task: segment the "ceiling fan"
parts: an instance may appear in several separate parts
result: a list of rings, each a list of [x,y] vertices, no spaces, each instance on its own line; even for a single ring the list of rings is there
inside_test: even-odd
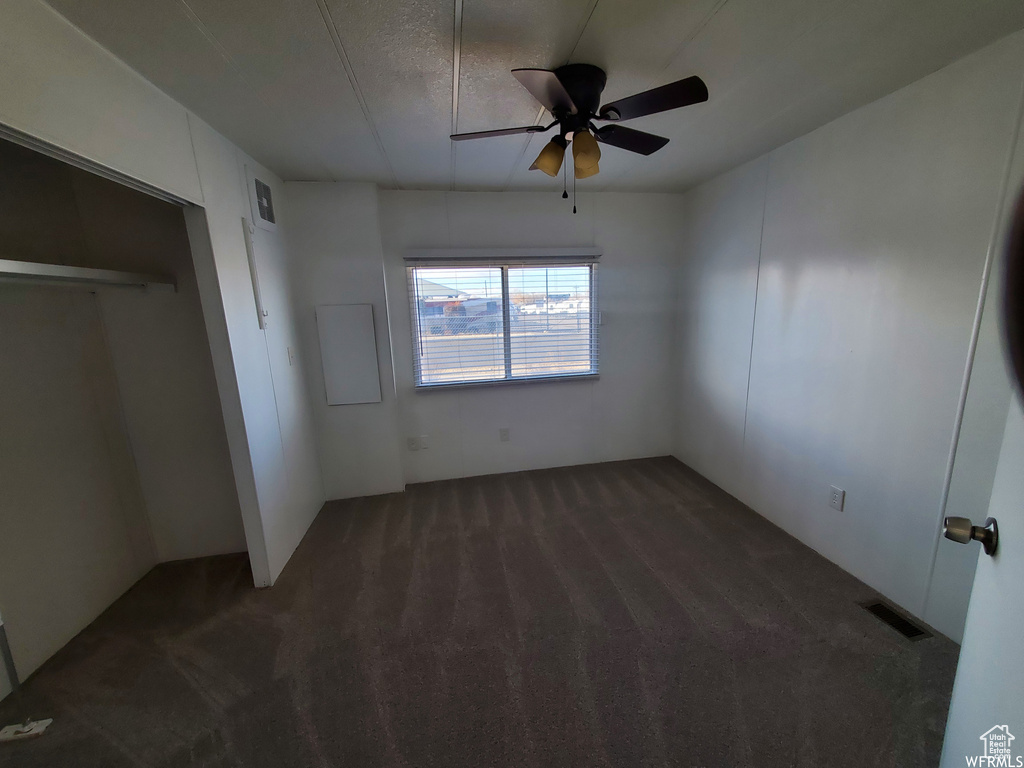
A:
[[[552,71],[541,69],[515,69],[511,73],[556,119],[548,125],[537,125],[450,135],[453,141],[545,132],[554,126],[559,125],[559,135],[553,137],[530,167],[555,177],[561,168],[565,151],[572,140],[575,178],[583,179],[598,173],[600,154],[599,142],[648,156],[666,145],[670,139],[622,126],[619,122],[708,101],[708,91],[704,82],[696,75],[600,106],[600,97],[606,83],[606,74],[600,67],[587,64],[569,64]],[[597,127],[595,121],[607,121],[612,124]]]

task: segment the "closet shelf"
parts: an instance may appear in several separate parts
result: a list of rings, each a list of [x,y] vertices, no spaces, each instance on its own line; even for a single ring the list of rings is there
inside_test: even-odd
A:
[[[176,284],[173,277],[99,269],[0,259],[0,280],[7,281],[79,283],[79,284],[126,287],[134,287],[157,291],[176,291]]]

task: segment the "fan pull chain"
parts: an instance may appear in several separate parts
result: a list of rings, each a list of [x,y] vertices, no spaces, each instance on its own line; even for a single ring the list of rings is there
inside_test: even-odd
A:
[[[574,167],[573,190],[573,212],[574,216],[577,212],[576,203],[576,182],[575,165]]]
[[[567,186],[567,163],[563,162],[563,167],[562,165],[563,173],[563,190],[562,199],[568,199]]]

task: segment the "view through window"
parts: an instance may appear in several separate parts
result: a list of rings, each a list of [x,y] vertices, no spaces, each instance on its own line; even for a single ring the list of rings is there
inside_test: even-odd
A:
[[[516,265],[409,267],[413,323],[414,365],[417,386],[592,375],[597,373],[596,326],[593,313],[594,264]]]

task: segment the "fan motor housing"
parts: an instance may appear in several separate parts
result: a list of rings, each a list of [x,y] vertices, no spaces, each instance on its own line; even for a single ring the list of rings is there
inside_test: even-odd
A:
[[[607,80],[606,73],[599,67],[588,64],[569,64],[554,70],[555,75],[565,88],[577,109],[577,116],[584,124],[597,115],[600,106],[600,99]],[[569,116],[555,115],[559,119]]]

